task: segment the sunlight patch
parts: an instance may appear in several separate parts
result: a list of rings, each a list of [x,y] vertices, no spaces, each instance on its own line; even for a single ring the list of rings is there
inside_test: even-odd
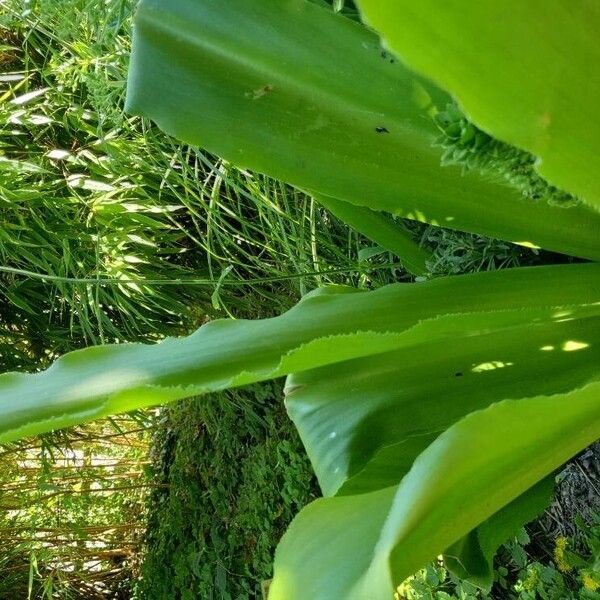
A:
[[[515,364],[511,362],[495,361],[488,361],[490,362],[481,363],[475,366],[471,370],[475,373],[479,373],[498,369],[507,367]]]
[[[588,343],[573,340],[569,340],[562,345],[562,350],[567,352],[580,350],[589,347]]]

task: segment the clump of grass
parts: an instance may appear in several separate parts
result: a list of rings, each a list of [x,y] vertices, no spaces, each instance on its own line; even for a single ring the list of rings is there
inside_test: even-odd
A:
[[[126,42],[117,29],[105,29],[104,36],[81,16],[94,14],[82,9],[83,2],[68,4],[44,2],[30,5],[27,15],[16,11],[20,3],[12,2],[7,6],[12,22],[11,37],[22,42],[1,82],[0,127],[2,174],[0,178],[0,257],[3,265],[14,271],[1,274],[0,291],[5,299],[2,317],[7,329],[23,339],[21,357],[7,349],[1,354],[7,368],[27,368],[23,354],[37,364],[80,344],[158,337],[181,331],[188,304],[208,301],[208,292],[183,286],[147,287],[142,281],[149,278],[178,279],[203,272],[205,260],[182,260],[182,236],[171,222],[172,207],[162,207],[156,196],[162,173],[148,169],[143,154],[151,151],[142,130],[121,119],[121,124],[107,130],[107,123],[118,119],[119,108],[116,102],[109,116],[95,110],[87,85],[92,78],[88,71],[95,69],[94,81],[109,90],[117,86],[112,72],[125,69]],[[49,276],[48,281],[24,277],[17,271],[29,271]],[[103,14],[109,19],[116,10],[116,3],[109,3]],[[64,31],[67,12],[73,20],[70,33]],[[93,281],[102,278],[116,281],[107,287]],[[106,53],[112,42],[117,46]],[[85,45],[94,38],[94,46]],[[90,63],[89,55],[98,57]]]

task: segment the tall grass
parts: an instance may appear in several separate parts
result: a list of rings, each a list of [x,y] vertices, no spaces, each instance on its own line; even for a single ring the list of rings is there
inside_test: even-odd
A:
[[[328,281],[356,281],[362,269],[357,259],[360,240],[308,198],[284,185],[231,166],[194,148],[174,142],[148,123],[122,113],[131,15],[135,2],[124,0],[116,2],[49,0],[27,3],[7,0],[2,20],[2,75],[0,79],[0,261],[0,292],[4,298],[0,316],[5,324],[0,353],[4,368],[32,368],[78,345],[136,339],[150,339],[189,331],[208,313],[254,314],[282,310],[311,286]],[[350,272],[350,276],[326,274],[331,270]]]

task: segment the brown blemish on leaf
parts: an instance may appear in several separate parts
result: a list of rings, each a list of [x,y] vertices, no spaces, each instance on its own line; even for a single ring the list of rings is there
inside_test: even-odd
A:
[[[261,98],[270,93],[274,90],[274,85],[268,84],[263,86],[245,94],[246,97],[256,100]]]

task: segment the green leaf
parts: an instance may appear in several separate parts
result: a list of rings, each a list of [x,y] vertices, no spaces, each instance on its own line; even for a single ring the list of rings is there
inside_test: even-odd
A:
[[[464,529],[454,529],[454,539],[436,537],[432,529],[418,538],[423,554],[412,563],[414,539],[405,543],[403,552],[391,546],[380,556],[381,536],[396,535],[387,531],[395,487],[403,487],[417,466],[445,434],[479,411],[509,399],[552,397],[584,388],[600,378],[600,308],[595,291],[586,303],[566,309],[549,309],[533,305],[510,309],[503,298],[504,310],[489,305],[487,310],[438,316],[435,320],[422,320],[405,334],[406,345],[395,350],[294,374],[288,378],[286,404],[306,447],[325,495],[338,497],[318,504],[293,525],[278,555],[280,579],[276,573],[275,597],[294,599],[301,588],[310,598],[386,598],[375,591],[384,579],[395,585],[447,547],[449,567],[484,588],[491,584],[493,553],[514,531],[541,511],[549,496],[551,479],[527,491],[539,479],[533,479],[512,497],[502,478],[500,462],[494,458],[493,445],[504,445],[505,436],[497,433],[505,424],[500,420],[486,429],[491,444],[476,451],[478,464],[471,474],[474,480],[487,469],[498,471],[498,488],[509,493],[487,514]],[[473,457],[460,457],[451,447],[444,458],[446,471],[420,469],[420,476],[430,485],[419,493],[434,495],[439,488],[454,493],[444,482]],[[470,516],[463,513],[468,504],[476,513],[480,506],[490,506],[481,490],[457,499],[455,506],[445,507],[447,522],[437,521],[440,531]],[[368,548],[361,528],[356,540],[353,533],[362,518],[383,529],[377,542]],[[405,516],[415,528],[447,500],[443,493],[423,509],[419,517]],[[330,535],[344,549],[343,556],[324,541]],[[311,560],[302,549],[318,530],[324,533],[310,544]],[[385,576],[384,565],[398,555],[398,565]],[[532,431],[513,432],[525,444]],[[529,452],[522,452],[521,462],[530,466]],[[418,502],[408,497],[405,502],[414,509]],[[600,428],[600,416],[596,411],[595,432]],[[595,389],[596,404],[600,407],[599,389]],[[336,514],[339,523],[326,524]],[[551,419],[561,419],[560,414],[550,414]],[[481,466],[487,455],[491,463]]]
[[[444,315],[418,322],[403,334],[405,344],[394,350],[293,374],[286,384],[288,410],[298,429],[325,495],[360,493],[397,484],[416,458],[441,432],[466,415],[500,400],[561,392],[584,385],[597,377],[600,358],[600,305],[572,307],[568,310],[545,308],[526,309],[524,305],[512,310],[492,305],[484,312]]]
[[[401,224],[396,222],[388,215],[318,194],[314,194],[315,199],[341,220],[370,239],[397,256],[401,261],[406,270],[415,275],[427,275],[427,261],[433,259],[433,253],[419,246],[414,240],[411,235]]]
[[[166,132],[189,143],[200,145],[232,162],[280,178],[305,190],[392,214],[593,259],[599,259],[600,216],[583,205],[567,209],[529,201],[510,188],[472,173],[463,175],[459,167],[440,167],[440,150],[431,145],[438,134],[432,116],[449,101],[446,94],[415,75],[382,50],[377,35],[359,24],[304,0],[289,0],[285,2],[233,0],[143,0],[138,8],[128,86],[127,110],[152,118]]]
[[[493,515],[479,526],[449,548],[444,553],[444,563],[455,575],[476,585],[487,590],[491,589],[494,577],[493,560],[495,554],[500,546],[516,533],[518,529],[541,514],[551,502],[554,490],[555,479],[554,475],[550,475],[535,485],[516,499]]]
[[[209,323],[187,338],[169,339],[157,345],[128,344],[94,347],[69,353],[57,361],[47,371],[30,375],[11,373],[0,376],[0,441],[7,441],[111,414],[292,373],[410,346],[419,340],[419,321],[432,320],[428,333],[433,339],[451,339],[460,325],[442,315],[504,310],[508,311],[507,319],[521,320],[517,313],[521,309],[561,308],[567,311],[597,301],[600,276],[600,264],[583,264],[483,273],[414,284],[394,284],[369,293],[337,288],[307,296],[295,307],[279,317],[260,321],[222,320]]]
[[[598,110],[600,103],[600,35],[600,5],[592,1],[505,0],[501,2],[457,0],[450,2],[399,0],[358,0],[363,15],[383,36],[387,44],[411,66],[451,92],[476,124],[496,137],[539,156],[538,172],[553,185],[582,197],[592,207],[600,211],[600,121]]]
[[[417,459],[399,485],[364,494],[320,499],[301,511],[280,543],[275,560],[275,575],[270,591],[270,600],[294,600],[298,598],[364,600],[389,600],[398,584],[435,556],[467,534],[478,525],[519,496],[573,455],[600,437],[600,382],[595,382],[578,389],[559,394],[501,401],[463,418],[436,439]]]

